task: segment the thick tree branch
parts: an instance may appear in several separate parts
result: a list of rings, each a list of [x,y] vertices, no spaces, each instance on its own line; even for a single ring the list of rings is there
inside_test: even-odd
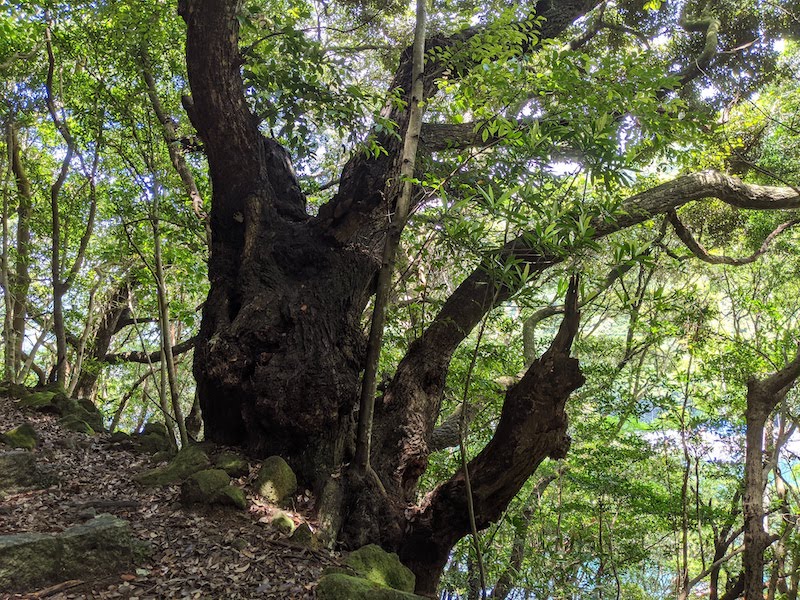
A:
[[[583,384],[584,380],[576,359],[570,357],[571,344],[577,332],[579,323],[577,278],[572,278],[567,295],[565,317],[548,350],[530,367],[518,384],[508,390],[496,431],[487,445],[468,465],[475,518],[478,528],[484,528],[499,518],[509,503],[545,458],[564,458],[571,440],[567,434],[567,417],[564,409],[566,401],[572,392]],[[437,487],[410,518],[409,529],[400,551],[401,558],[418,576],[417,593],[428,594],[435,592],[435,583],[448,558],[453,543],[468,533],[470,529],[466,508],[464,472],[462,468],[451,479]]]
[[[216,200],[212,205],[212,230],[219,231],[223,228],[215,226],[215,220],[232,232],[230,243],[243,245],[247,226],[253,227],[247,205],[253,196],[266,197],[279,215],[291,220],[306,219],[305,201],[294,174],[288,154],[276,141],[262,137],[258,129],[258,119],[250,110],[246,100],[240,69],[242,60],[238,45],[239,23],[237,18],[242,3],[237,0],[180,0],[178,8],[187,25],[187,67],[193,95],[184,104],[191,121],[204,143]]]

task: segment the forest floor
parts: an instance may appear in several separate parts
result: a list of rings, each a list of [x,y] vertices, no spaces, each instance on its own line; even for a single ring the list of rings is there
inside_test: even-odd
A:
[[[338,564],[338,555],[326,550],[313,550],[288,544],[285,536],[270,526],[271,516],[277,509],[254,497],[245,485],[250,507],[245,511],[224,507],[187,508],[178,502],[179,485],[147,489],[134,483],[133,476],[154,466],[150,456],[116,448],[109,443],[109,435],[90,436],[60,429],[54,415],[19,411],[12,400],[0,396],[0,421],[3,431],[29,421],[39,434],[39,443],[34,452],[37,463],[58,476],[59,483],[48,488],[13,495],[0,502],[0,533],[56,533],[92,518],[95,514],[108,513],[129,521],[135,537],[151,544],[152,550],[149,560],[124,573],[113,573],[100,580],[70,581],[26,594],[0,594],[2,600],[39,598],[62,599],[91,598],[248,599],[252,598],[289,599],[313,598],[315,584],[325,567]],[[296,511],[284,511],[297,522],[306,521],[308,499],[299,495]],[[233,483],[246,484],[248,476]]]

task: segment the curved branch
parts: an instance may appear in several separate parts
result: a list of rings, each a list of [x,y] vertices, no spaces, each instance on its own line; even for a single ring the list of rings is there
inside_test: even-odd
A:
[[[772,241],[780,234],[798,223],[800,219],[793,219],[783,223],[774,229],[765,239],[759,249],[749,256],[742,258],[735,258],[724,256],[712,255],[696,240],[692,234],[680,220],[675,210],[668,212],[668,218],[678,236],[694,256],[705,262],[712,264],[722,264],[734,266],[741,266],[755,262],[759,257],[766,253]]]
[[[508,390],[496,430],[490,441],[468,465],[476,525],[482,529],[497,520],[527,480],[545,458],[564,458],[570,443],[567,428],[566,402],[571,393],[585,382],[576,358],[570,357],[571,346],[578,329],[580,317],[578,309],[578,279],[572,277],[565,302],[567,308],[563,321],[549,348],[527,371],[520,381]],[[466,508],[466,485],[464,469],[460,469],[448,481],[439,485],[410,517],[407,531],[400,549],[401,560],[417,574],[417,593],[430,594],[435,593],[438,577],[448,558],[453,544],[471,530]]]
[[[149,353],[141,351],[133,351],[121,353],[116,353],[106,354],[101,361],[111,364],[116,364],[122,362],[149,363],[160,360],[161,356],[161,350]],[[188,339],[173,346],[172,349],[173,355],[177,355],[182,354],[194,348],[196,340],[196,335]]]

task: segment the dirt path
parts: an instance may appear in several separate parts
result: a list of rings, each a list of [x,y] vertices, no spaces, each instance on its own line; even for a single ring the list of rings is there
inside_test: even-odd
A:
[[[129,521],[136,536],[152,545],[151,559],[127,573],[114,573],[99,581],[65,581],[49,588],[24,594],[0,594],[0,598],[93,598],[246,599],[257,598],[294,599],[313,598],[313,588],[325,566],[337,563],[337,555],[325,550],[315,551],[291,545],[268,524],[275,508],[260,501],[248,491],[249,508],[246,512],[224,507],[187,508],[178,503],[179,486],[151,489],[142,488],[132,481],[135,474],[152,467],[150,456],[120,449],[109,444],[108,435],[89,436],[61,430],[54,416],[20,411],[10,399],[0,397],[0,429],[5,431],[26,421],[32,424],[41,438],[34,453],[38,464],[57,475],[60,483],[49,488],[17,494],[0,503],[0,534],[28,532],[54,533],[87,520],[101,513],[109,513]],[[288,514],[297,522],[303,520],[303,506]],[[0,444],[0,453],[9,448]],[[236,481],[245,484],[248,476]]]

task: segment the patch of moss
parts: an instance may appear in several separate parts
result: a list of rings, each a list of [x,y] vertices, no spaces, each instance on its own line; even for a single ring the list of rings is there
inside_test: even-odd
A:
[[[29,450],[33,450],[36,446],[38,442],[38,436],[33,426],[29,423],[24,423],[4,433],[0,434],[0,441],[14,448],[19,448]]]

